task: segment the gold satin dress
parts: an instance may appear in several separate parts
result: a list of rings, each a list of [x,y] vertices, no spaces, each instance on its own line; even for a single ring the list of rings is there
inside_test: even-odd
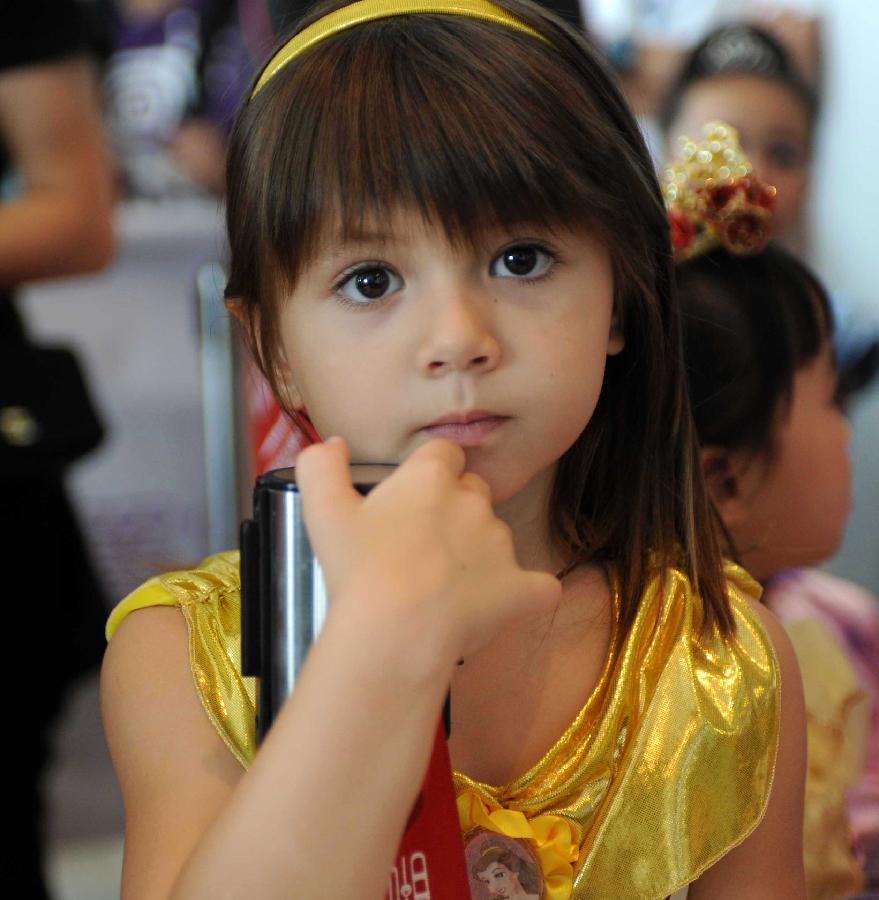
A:
[[[763,816],[771,788],[777,751],[780,680],[772,644],[750,604],[761,589],[741,568],[728,563],[726,573],[736,633],[727,639],[714,630],[705,635],[699,632],[700,604],[684,574],[672,568],[654,578],[643,595],[634,626],[607,660],[601,678],[573,722],[536,765],[509,785],[491,786],[454,772],[458,808],[474,899],[493,896],[483,885],[488,868],[519,886],[517,896],[556,900],[661,900],[686,885],[752,832]],[[108,640],[130,611],[157,605],[180,607],[188,624],[191,669],[204,709],[232,754],[246,767],[255,753],[255,682],[240,675],[240,585],[237,552],[211,556],[198,570],[168,573],[152,579],[120,603],[107,621]]]

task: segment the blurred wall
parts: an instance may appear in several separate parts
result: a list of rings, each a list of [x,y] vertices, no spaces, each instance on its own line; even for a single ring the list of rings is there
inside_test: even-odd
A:
[[[852,316],[879,331],[879,130],[879,58],[875,41],[879,31],[879,5],[871,0],[834,0],[826,4],[824,34],[826,92],[817,151],[811,221],[813,256],[815,265],[832,291],[844,294]],[[879,592],[879,386],[875,385],[853,411],[854,508],[841,552],[827,568]]]

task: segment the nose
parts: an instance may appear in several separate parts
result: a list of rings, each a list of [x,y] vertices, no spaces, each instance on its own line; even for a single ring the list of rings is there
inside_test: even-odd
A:
[[[477,298],[458,296],[432,307],[429,313],[431,320],[420,354],[420,368],[430,376],[440,376],[452,372],[482,373],[493,370],[500,360],[501,352],[499,341]]]

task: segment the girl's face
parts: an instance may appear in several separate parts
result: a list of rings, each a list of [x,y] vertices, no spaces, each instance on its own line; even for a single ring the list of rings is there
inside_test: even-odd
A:
[[[741,552],[743,563],[756,578],[763,580],[783,569],[820,562],[832,556],[841,542],[850,505],[849,424],[835,402],[837,375],[830,349],[827,345],[816,358],[796,372],[789,416],[775,429],[776,451],[774,458],[764,466],[755,463],[745,475],[743,489],[748,505],[748,515],[730,531]]]
[[[785,85],[762,77],[745,74],[717,75],[695,83],[686,90],[677,115],[668,132],[671,153],[677,152],[676,142],[679,135],[700,136],[706,122],[717,120],[728,122],[738,130],[742,147],[754,166],[755,173],[765,182],[777,188],[775,221],[778,233],[783,237],[794,233],[800,221],[807,193],[810,156],[810,133],[808,116],[802,101]]]
[[[369,223],[353,240],[328,239],[298,280],[281,313],[281,335],[293,391],[322,436],[342,435],[350,444],[354,461],[401,462],[420,444],[441,436],[464,447],[468,468],[489,482],[495,504],[505,501],[533,482],[539,497],[546,497],[557,460],[579,436],[593,413],[601,388],[606,356],[623,348],[612,323],[613,285],[609,253],[589,231],[527,226],[482,233],[477,248],[450,245],[443,231],[413,212],[402,210],[390,221]]]

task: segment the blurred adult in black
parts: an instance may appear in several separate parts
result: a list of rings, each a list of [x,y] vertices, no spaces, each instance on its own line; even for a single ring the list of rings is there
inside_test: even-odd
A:
[[[55,423],[33,421],[22,398],[44,374],[39,367],[31,374],[9,361],[26,361],[32,346],[14,303],[15,288],[29,281],[95,270],[106,264],[113,254],[111,169],[104,150],[94,74],[86,56],[87,36],[74,0],[30,0],[6,5],[0,39],[0,172],[15,183],[0,202],[0,464],[0,540],[8,642],[25,647],[12,696],[11,726],[20,770],[9,774],[23,781],[10,819],[12,872],[6,875],[18,895],[38,900],[47,896],[41,869],[40,828],[40,780],[47,761],[50,731],[68,684],[100,661],[103,606],[100,589],[63,485],[62,457],[81,453],[86,447],[69,445],[57,459],[42,452]],[[73,434],[82,422],[65,422]]]

